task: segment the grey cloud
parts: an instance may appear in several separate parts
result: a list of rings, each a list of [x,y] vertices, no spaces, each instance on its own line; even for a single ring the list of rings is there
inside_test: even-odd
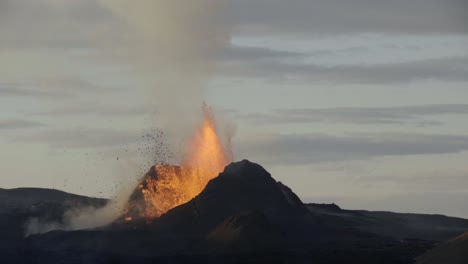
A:
[[[58,107],[51,110],[34,113],[31,113],[31,115],[44,116],[78,116],[83,115],[106,116],[129,116],[144,115],[152,112],[149,108],[142,105],[138,106],[112,105],[108,105],[92,103],[81,103],[79,104],[66,106],[62,107]]]
[[[269,63],[273,60],[279,62],[285,60],[292,59],[295,61],[302,61],[309,57],[322,57],[345,54],[351,54],[367,52],[370,50],[366,47],[358,46],[340,49],[318,49],[314,51],[306,53],[274,49],[262,47],[249,46],[229,45],[218,57],[219,61],[226,63],[236,62],[245,63],[249,62],[253,63],[260,62]]]
[[[227,48],[223,52],[220,57],[220,59],[227,61],[237,60],[242,61],[256,61],[266,59],[273,59],[296,58],[300,58],[305,56],[305,54],[296,52],[275,50],[267,48],[259,47],[253,47],[232,45]]]
[[[39,122],[33,121],[23,120],[17,119],[13,119],[11,120],[0,120],[0,130],[9,130],[16,129],[33,128],[42,127],[46,125],[44,124]]]
[[[354,34],[363,32],[409,34],[468,34],[468,3],[464,0],[396,0],[390,1],[358,0],[235,0],[231,1],[231,22],[243,33],[251,31],[268,33],[294,33],[301,32],[311,34]],[[96,37],[103,35],[112,38],[119,38],[115,33],[115,28],[122,25],[120,20],[95,0],[68,1],[30,0],[19,1],[15,0],[1,0],[0,5],[0,48],[54,48],[94,47]]]
[[[396,133],[394,134],[369,134],[336,136],[323,134],[295,134],[266,136],[260,139],[253,141],[238,142],[238,147],[235,151],[243,156],[251,157],[269,164],[284,165],[300,165],[321,162],[328,162],[350,160],[357,160],[383,156],[425,155],[436,154],[456,153],[461,151],[468,150],[468,136],[445,135],[412,134]]]
[[[356,46],[352,47],[332,50],[328,49],[318,49],[313,51],[303,55],[306,55],[304,56],[317,57],[321,57],[337,55],[355,54],[364,53],[369,51],[369,47],[359,46]],[[401,48],[399,47],[392,47],[395,48]]]
[[[36,79],[38,80],[27,82],[28,81],[20,82],[0,82],[0,96],[31,97],[41,97],[60,98],[64,97],[69,98],[74,98],[78,95],[82,95],[86,93],[91,93],[94,95],[110,92],[118,91],[119,88],[114,88],[102,86],[77,76],[73,77],[67,76],[69,77],[58,78]]]
[[[240,31],[251,31],[255,33],[295,33],[299,32],[313,34],[346,34],[364,32],[393,33],[400,34],[468,34],[468,16],[468,3],[463,0],[449,0],[445,1],[433,0],[395,0],[391,1],[361,0],[293,0],[288,1],[278,0],[237,0],[232,2],[232,19],[240,27]]]
[[[124,131],[116,129],[101,129],[79,128],[65,128],[63,129],[49,129],[37,131],[33,134],[26,134],[14,136],[12,140],[20,142],[33,142],[46,143],[55,148],[95,148],[119,146],[137,142],[139,134],[128,131]]]
[[[385,184],[391,184],[395,186],[400,186],[401,189],[407,189],[423,191],[433,190],[444,191],[465,191],[468,187],[468,171],[462,171],[454,169],[453,171],[442,171],[435,169],[431,172],[426,172],[422,175],[404,175],[398,174],[377,176],[369,174],[360,175],[356,180],[362,184],[368,185],[373,187]]]
[[[423,105],[411,106],[389,107],[347,107],[316,109],[312,108],[300,109],[278,109],[271,113],[265,114],[249,114],[239,117],[259,123],[278,123],[282,124],[295,123],[314,123],[318,122],[341,123],[364,124],[402,124],[425,125],[435,125],[440,123],[433,120],[421,120],[421,118],[450,114],[468,115],[468,104],[441,104],[439,105]]]
[[[468,33],[468,16],[468,3],[463,0],[405,0],[385,1],[363,0],[236,0],[231,2],[234,22],[245,28],[269,28],[274,31],[287,32],[305,31],[313,33],[342,33],[351,34],[361,32],[424,34],[433,33],[462,34]],[[402,83],[422,79],[434,79],[446,81],[464,81],[468,79],[467,58],[444,58],[393,64],[365,65],[339,65],[335,66],[311,65],[296,63],[281,63],[281,59],[295,58],[300,60],[308,57],[303,54],[262,48],[231,46],[220,57],[227,61],[223,73],[262,76],[266,78],[296,78],[311,81],[358,83]],[[110,39],[118,39],[113,28],[119,27],[121,22],[95,0],[89,0],[66,2],[45,0],[37,1],[22,1],[6,0],[1,2],[0,11],[0,48],[6,45],[17,49],[23,45],[35,47],[57,47],[66,48],[73,46],[84,48],[96,45],[96,36],[104,36]],[[307,55],[314,57],[346,52],[362,52],[365,47],[353,47],[339,51],[319,50]],[[3,93],[9,92],[4,89]]]
[[[26,97],[30,96],[35,97],[48,97],[65,96],[65,94],[61,91],[42,90],[32,86],[22,84],[12,83],[0,83],[0,96],[9,96]]]
[[[0,34],[2,37],[0,43],[0,48],[52,48],[56,47],[63,48],[85,47],[89,45],[96,28],[101,28],[112,18],[111,14],[104,9],[94,0],[70,1],[61,1],[43,0],[37,1],[27,0],[23,1],[7,0],[0,1]]]
[[[286,63],[279,61],[246,61],[242,64],[234,65],[225,65],[223,73],[256,77],[271,79],[291,79],[307,81],[334,83],[383,84],[393,84],[404,83],[421,80],[436,80],[454,82],[463,82],[468,81],[468,57],[444,57],[446,58],[428,59],[400,63],[378,64],[356,64],[331,66],[311,64],[290,63]]]

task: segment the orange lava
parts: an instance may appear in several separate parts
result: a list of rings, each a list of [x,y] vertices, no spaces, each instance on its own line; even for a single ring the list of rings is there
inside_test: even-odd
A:
[[[232,156],[228,140],[227,149],[223,144],[218,134],[214,117],[211,108],[204,104],[203,109],[204,119],[202,125],[196,129],[187,147],[186,152],[179,166],[162,165],[154,167],[157,177],[145,177],[139,186],[144,198],[145,203],[139,212],[139,216],[149,219],[158,217],[169,210],[177,206],[189,201],[201,192],[209,181],[217,176],[232,159]]]

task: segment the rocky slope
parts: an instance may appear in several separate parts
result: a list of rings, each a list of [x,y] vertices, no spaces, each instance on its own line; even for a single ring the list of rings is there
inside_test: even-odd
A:
[[[418,258],[417,264],[464,264],[468,263],[468,232],[440,245],[434,249],[426,253],[422,256]]]
[[[230,165],[217,177],[209,182],[204,190],[192,200],[169,211],[153,222],[143,221],[133,221],[126,223],[118,221],[100,229],[68,232],[58,231],[28,237],[22,243],[20,260],[26,263],[55,262],[86,263],[171,263],[236,263],[240,261],[255,263],[354,263],[412,263],[414,258],[432,247],[432,243],[418,240],[405,240],[397,239],[360,227],[356,223],[368,223],[372,217],[360,218],[335,206],[316,208],[304,205],[290,188],[274,180],[268,172],[259,165],[245,160]],[[10,255],[10,260],[18,261]]]
[[[459,235],[468,230],[468,220],[460,218],[440,215],[414,214],[386,212],[376,212],[360,210],[345,210],[334,204],[306,204],[307,208],[318,218],[326,218],[328,222],[333,222],[334,225],[346,226],[351,228],[355,228],[363,231],[400,240],[407,239],[415,239],[440,242],[450,239]]]
[[[33,220],[38,223],[62,223],[62,218],[65,212],[70,209],[90,206],[95,207],[103,207],[107,202],[107,200],[87,197],[71,194],[56,190],[32,188],[20,188],[16,189],[0,189],[0,260],[20,254],[19,249],[27,232],[28,223]]]

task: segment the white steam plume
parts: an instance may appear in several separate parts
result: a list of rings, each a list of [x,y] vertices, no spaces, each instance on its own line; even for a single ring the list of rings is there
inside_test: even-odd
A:
[[[141,0],[137,1],[119,0],[98,0],[102,5],[110,10],[120,21],[117,40],[105,45],[106,49],[110,48],[115,58],[119,58],[133,66],[149,88],[149,101],[158,108],[157,123],[173,137],[180,139],[189,136],[185,133],[193,130],[193,126],[197,119],[194,115],[200,113],[207,79],[214,65],[214,57],[227,43],[229,39],[230,28],[222,19],[227,0]]]
[[[120,183],[115,194],[104,207],[84,206],[81,204],[67,204],[71,206],[71,208],[64,212],[60,219],[53,221],[43,221],[37,217],[33,217],[27,220],[24,227],[24,235],[27,236],[34,234],[40,234],[55,230],[75,230],[86,229],[104,226],[110,223],[121,216],[127,205],[128,199],[133,191],[136,183],[129,175],[132,175],[136,171],[135,166],[137,165],[129,162],[114,170],[120,177]]]
[[[214,66],[215,57],[229,41],[230,28],[223,19],[223,12],[228,0],[94,0],[112,15],[112,22],[105,25],[97,25],[93,32],[86,30],[89,43],[96,43],[99,53],[119,63],[131,66],[134,77],[142,80],[146,87],[148,100],[158,111],[155,122],[151,126],[157,125],[167,132],[170,140],[175,141],[188,139],[200,117],[205,88]],[[108,223],[116,218],[122,211],[131,192],[132,188],[117,195],[117,201],[102,209],[90,208],[74,209],[64,214],[64,224],[56,224],[52,223],[40,224],[34,218],[27,224],[27,234],[45,232],[55,229],[71,230],[96,227]]]

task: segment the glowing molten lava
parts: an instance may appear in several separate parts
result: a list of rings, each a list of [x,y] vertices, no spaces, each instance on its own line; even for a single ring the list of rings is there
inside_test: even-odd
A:
[[[186,150],[186,153],[179,166],[165,165],[154,166],[145,176],[130,199],[129,207],[126,213],[127,219],[132,219],[131,216],[136,216],[141,218],[150,219],[158,217],[169,210],[181,204],[188,202],[202,191],[208,182],[210,180],[217,176],[232,159],[229,142],[225,148],[217,132],[215,121],[212,111],[208,106],[204,105],[203,108],[204,119],[202,125],[196,129]]]

